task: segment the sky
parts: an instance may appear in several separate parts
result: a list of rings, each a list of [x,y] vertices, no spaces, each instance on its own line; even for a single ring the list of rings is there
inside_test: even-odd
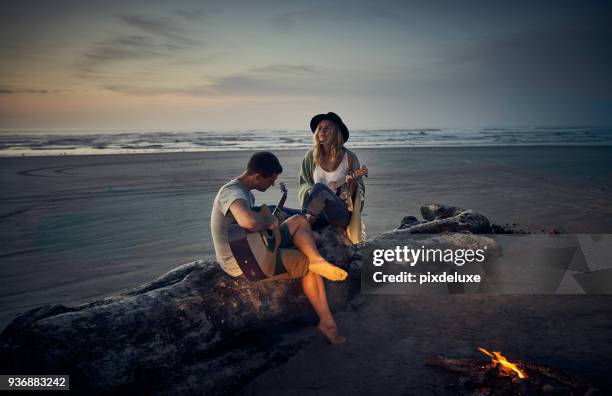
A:
[[[322,1],[83,1],[8,0],[0,16],[0,133],[58,130],[79,132],[286,129],[307,129],[310,118],[317,113],[335,111],[351,129],[392,128],[519,126],[611,126],[612,118],[612,1],[463,1]]]

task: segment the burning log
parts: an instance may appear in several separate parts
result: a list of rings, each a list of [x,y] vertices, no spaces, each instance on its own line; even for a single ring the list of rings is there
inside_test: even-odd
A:
[[[529,362],[522,361],[510,362],[499,352],[490,353],[483,348],[477,348],[491,358],[491,363],[487,363],[470,359],[460,359],[441,356],[433,356],[426,359],[425,364],[461,374],[459,381],[456,385],[458,394],[465,395],[496,395],[496,396],[553,394],[558,395],[576,396],[580,395],[589,396],[595,395],[599,392],[589,384],[573,376],[553,368]]]
[[[526,369],[530,371],[534,371],[545,377],[549,378],[555,381],[568,386],[572,388],[577,389],[587,387],[588,384],[571,375],[549,367],[537,365],[532,363],[526,362],[521,362],[521,365]]]
[[[432,356],[426,359],[425,364],[427,365],[440,367],[446,370],[463,374],[475,378],[481,378],[490,367],[489,367],[481,362],[469,359],[457,359],[440,356]]]

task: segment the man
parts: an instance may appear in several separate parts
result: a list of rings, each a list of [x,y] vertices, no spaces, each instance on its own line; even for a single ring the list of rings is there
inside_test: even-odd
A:
[[[255,232],[272,230],[280,237],[281,243],[275,248],[274,255],[283,273],[278,275],[275,270],[270,279],[302,278],[302,286],[305,294],[319,317],[319,329],[334,345],[346,341],[338,332],[337,326],[329,309],[322,277],[334,281],[343,281],[347,275],[346,271],[327,262],[317,250],[308,215],[294,215],[279,225],[277,218],[266,211],[255,211],[255,199],[250,190],[265,191],[272,186],[283,169],[275,155],[269,152],[258,152],[251,157],[244,172],[239,176],[221,187],[214,201],[211,217],[211,229],[217,260],[225,272],[232,276],[240,276],[242,272],[231,251],[228,240],[228,228],[235,220],[241,228]]]

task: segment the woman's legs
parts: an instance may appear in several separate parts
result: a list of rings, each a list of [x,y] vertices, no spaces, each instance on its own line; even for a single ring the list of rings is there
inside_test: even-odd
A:
[[[332,344],[339,344],[345,342],[346,338],[340,335],[335,321],[330,311],[326,295],[325,287],[321,276],[313,272],[310,272],[302,278],[302,285],[304,292],[314,309],[320,319],[318,327],[321,332],[327,337]]]
[[[350,214],[344,202],[331,190],[325,185],[321,183],[315,183],[312,188],[309,196],[304,204],[304,208],[314,215],[319,217],[313,226],[313,229],[318,229],[330,224],[336,227],[347,227],[350,221]]]
[[[333,344],[343,343],[346,339],[338,333],[338,328],[330,310],[322,277],[337,281],[345,279],[347,275],[346,271],[327,262],[320,254],[317,249],[310,228],[310,224],[303,215],[294,215],[282,224],[287,224],[293,243],[306,257],[309,261],[308,272],[302,279],[302,285],[304,292],[319,318],[319,323],[318,328],[329,340]]]

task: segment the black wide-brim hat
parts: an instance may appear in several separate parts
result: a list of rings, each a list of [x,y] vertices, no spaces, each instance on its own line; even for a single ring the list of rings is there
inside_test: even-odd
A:
[[[347,127],[343,122],[341,118],[336,114],[332,112],[328,112],[327,114],[320,114],[316,115],[312,118],[310,122],[310,126],[312,133],[314,133],[319,123],[324,120],[328,120],[333,122],[338,125],[343,136],[345,143],[349,138],[349,131]]]

